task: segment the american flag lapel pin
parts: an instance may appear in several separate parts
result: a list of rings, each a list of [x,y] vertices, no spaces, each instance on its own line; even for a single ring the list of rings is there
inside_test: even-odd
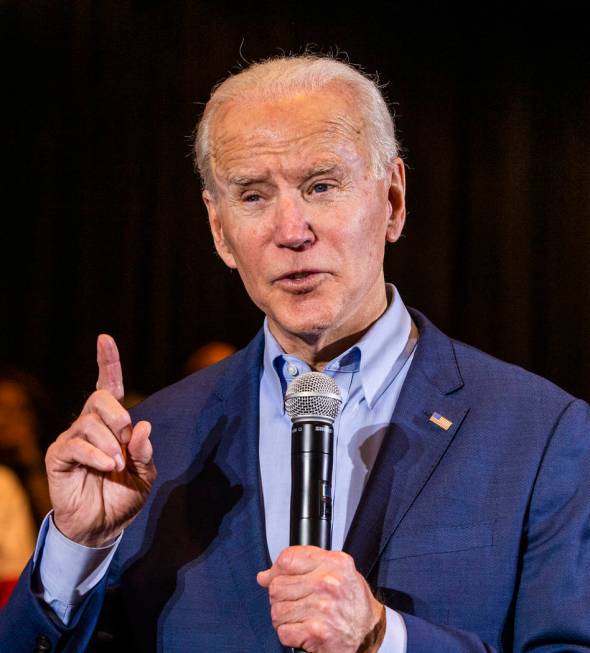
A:
[[[453,422],[441,415],[435,412],[430,416],[429,421],[446,431],[452,426]]]

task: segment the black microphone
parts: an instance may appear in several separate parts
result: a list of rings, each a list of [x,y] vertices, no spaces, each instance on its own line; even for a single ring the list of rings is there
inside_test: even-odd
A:
[[[341,395],[337,384],[330,376],[318,372],[309,372],[298,377],[289,384],[285,398],[285,408],[292,421],[291,473],[292,477],[290,516],[290,545],[314,545],[327,550],[331,548],[332,500],[333,429],[333,424],[342,403]],[[306,653],[301,649],[293,649],[294,653]]]

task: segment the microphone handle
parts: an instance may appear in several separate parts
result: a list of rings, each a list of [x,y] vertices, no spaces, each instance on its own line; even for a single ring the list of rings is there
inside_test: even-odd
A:
[[[331,549],[332,495],[333,436],[332,423],[310,418],[294,422],[292,429],[292,454],[291,458],[292,478],[290,524],[290,545],[313,545],[327,550]],[[292,653],[306,653],[303,649],[295,648]]]

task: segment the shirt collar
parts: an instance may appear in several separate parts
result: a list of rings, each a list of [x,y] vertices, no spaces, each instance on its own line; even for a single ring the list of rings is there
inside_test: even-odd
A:
[[[396,288],[391,284],[386,284],[388,306],[385,312],[371,327],[358,342],[326,365],[324,372],[332,376],[341,373],[350,373],[359,372],[365,399],[371,408],[397,375],[411,354],[417,342],[418,332]],[[267,317],[264,322],[264,332],[265,342],[263,362],[265,372],[269,373],[271,383],[283,397],[287,386],[294,377],[311,370],[308,365],[296,357],[285,353],[270,331]],[[291,370],[297,372],[292,375]]]

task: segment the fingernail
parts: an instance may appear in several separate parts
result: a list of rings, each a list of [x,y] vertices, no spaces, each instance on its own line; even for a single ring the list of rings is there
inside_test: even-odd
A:
[[[125,467],[125,463],[122,456],[120,454],[116,454],[114,458],[116,465],[117,471],[122,471]]]

